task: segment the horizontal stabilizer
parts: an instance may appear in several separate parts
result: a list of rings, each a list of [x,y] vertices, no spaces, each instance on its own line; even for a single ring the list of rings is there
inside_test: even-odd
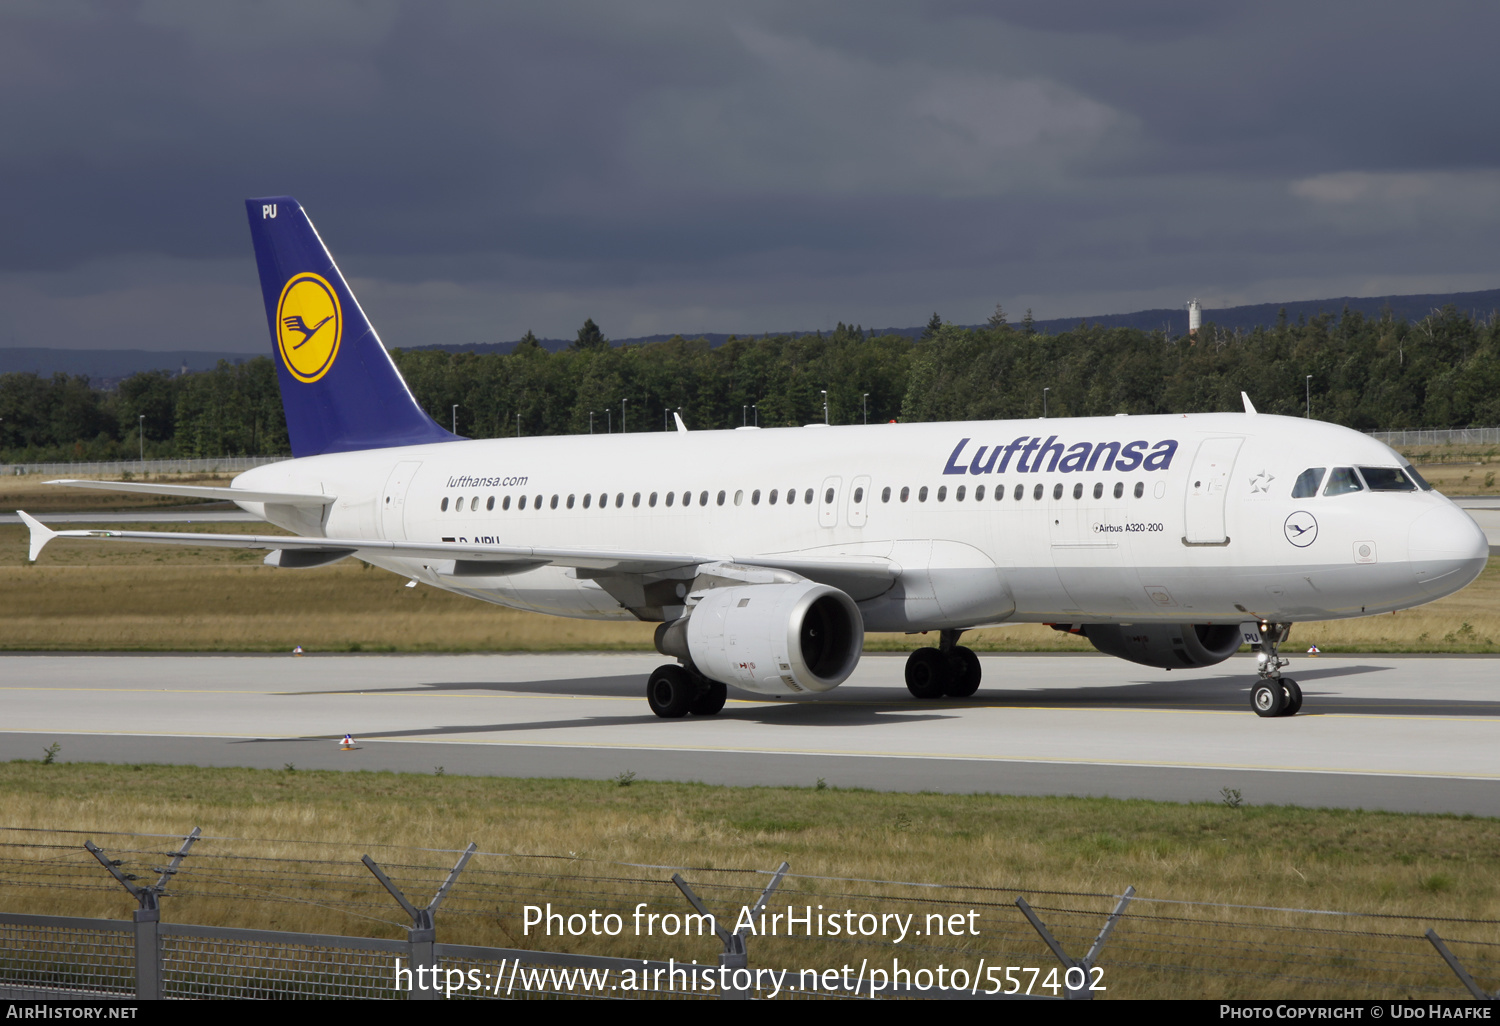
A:
[[[105,481],[64,479],[46,482],[46,484],[156,495],[163,495],[237,502],[251,502],[296,505],[329,505],[336,501],[336,496],[286,493],[227,487],[214,487],[195,485],[176,485],[139,482]]]

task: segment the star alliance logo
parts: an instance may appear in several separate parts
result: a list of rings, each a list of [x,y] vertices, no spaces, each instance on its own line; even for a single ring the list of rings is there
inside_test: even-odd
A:
[[[1249,479],[1252,494],[1257,493],[1265,493],[1269,491],[1269,484],[1276,479],[1263,469],[1259,473]]]

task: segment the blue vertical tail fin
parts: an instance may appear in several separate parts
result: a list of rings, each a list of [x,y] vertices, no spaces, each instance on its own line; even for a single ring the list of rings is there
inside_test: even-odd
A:
[[[458,440],[457,436],[443,429],[418,405],[306,214],[294,199],[282,196],[246,200],[247,209],[293,455],[298,457],[329,453]]]

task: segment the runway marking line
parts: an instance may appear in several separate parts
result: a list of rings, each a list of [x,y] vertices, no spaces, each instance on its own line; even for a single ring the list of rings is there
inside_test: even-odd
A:
[[[1145,707],[1121,704],[1063,705],[1030,705],[1001,703],[965,704],[895,700],[883,701],[846,701],[842,700],[783,702],[749,699],[729,699],[727,704],[752,707],[886,708],[904,710],[992,710],[1058,712],[1099,712],[1243,716],[1250,710],[1213,706]],[[482,694],[446,692],[385,691],[375,692],[331,691],[303,692],[207,689],[43,687],[35,686],[0,686],[0,691],[20,691],[140,694],[200,694],[293,697],[303,696],[497,700],[501,699],[630,702],[644,702],[644,698],[631,696],[545,695],[516,692]],[[1446,722],[1500,722],[1500,714],[1494,717],[1466,717],[1431,714],[1381,715],[1343,712],[1318,712],[1318,719],[1340,718],[1406,720],[1438,720]],[[1494,703],[1453,703],[1448,708],[1486,708]],[[1376,703],[1364,708],[1389,708],[1395,703]]]
[[[1457,774],[1432,771],[1359,769],[1306,766],[1271,766],[1231,763],[1159,762],[1131,760],[1077,759],[994,755],[857,750],[759,748],[743,746],[686,746],[639,744],[624,745],[599,742],[573,742],[563,743],[490,740],[479,738],[461,740],[393,738],[380,734],[360,732],[362,742],[379,741],[394,744],[493,745],[514,747],[612,749],[717,754],[776,755],[1016,763],[1042,765],[1251,771],[1486,781],[1500,780],[1500,774]],[[262,734],[199,734],[164,732],[140,733],[77,730],[53,731],[28,728],[8,728],[0,733],[12,733],[128,737],[159,737],[237,740],[251,739],[268,742],[303,742],[337,740],[330,735],[269,737]]]

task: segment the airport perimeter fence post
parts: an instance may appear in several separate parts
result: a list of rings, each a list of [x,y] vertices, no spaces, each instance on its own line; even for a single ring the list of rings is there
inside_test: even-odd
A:
[[[743,928],[732,932],[720,927],[718,917],[713,916],[680,874],[674,873],[671,879],[700,915],[708,916],[724,948],[719,960],[720,966],[729,971],[727,978],[732,981],[735,969],[748,969],[748,956]],[[748,918],[754,920],[764,909],[771,895],[789,870],[789,863],[783,861],[774,873],[772,879],[759,897]],[[728,986],[721,990],[720,998],[732,1000],[749,1000],[752,996],[753,988]]]
[[[1467,971],[1434,930],[1429,928],[1424,935],[1476,1000],[1489,1001],[1500,1000],[1500,991],[1493,995],[1487,993]]]
[[[1071,959],[1022,896],[1017,896],[1015,903],[1064,967],[1065,1000],[1093,1000],[1094,993],[1090,988],[1089,976],[1111,932],[1135,894],[1135,887],[1128,886],[1084,957],[1079,960]],[[1076,987],[1071,977],[1071,969],[1081,969],[1081,979]]]
[[[143,1000],[160,1000],[163,996],[160,938],[160,899],[195,841],[201,836],[201,828],[195,827],[185,838],[169,865],[158,870],[161,874],[156,884],[142,887],[132,883],[137,877],[120,871],[121,860],[111,860],[91,841],[85,841],[85,847],[138,901],[139,907],[133,914],[134,923],[136,996]]]
[[[437,983],[438,962],[435,951],[435,915],[440,904],[461,872],[477,849],[477,843],[471,842],[426,907],[416,908],[367,853],[361,860],[410,916],[413,925],[408,928],[409,957],[413,983],[407,994],[408,1000],[436,1000],[440,994]],[[431,982],[429,986],[422,986],[423,975]]]

